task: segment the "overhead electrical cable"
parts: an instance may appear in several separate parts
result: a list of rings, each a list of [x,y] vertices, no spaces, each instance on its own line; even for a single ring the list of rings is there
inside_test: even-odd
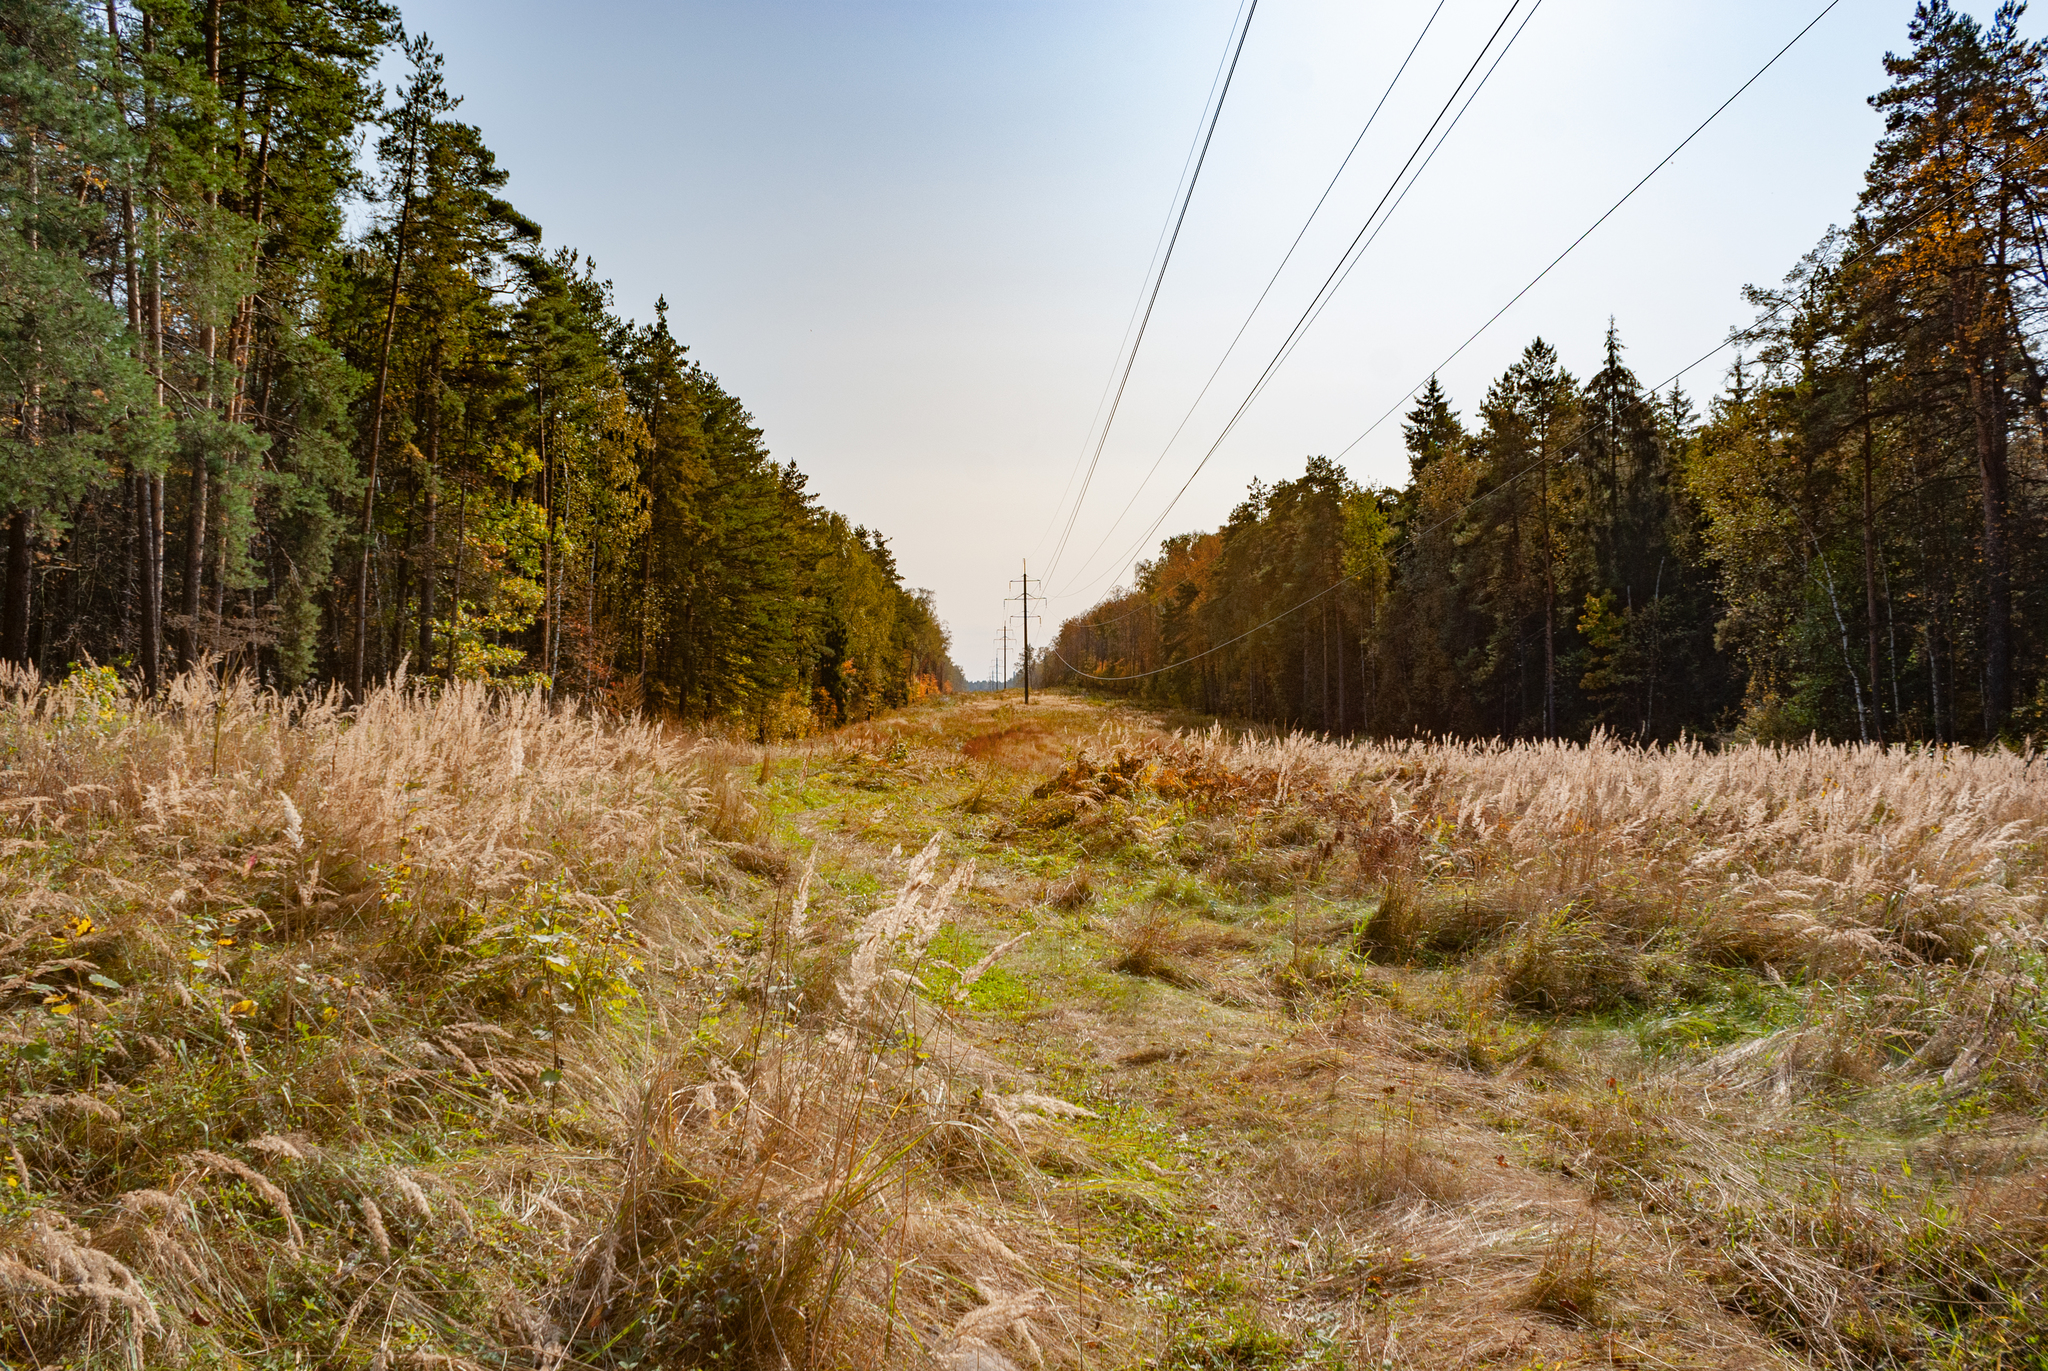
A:
[[[1146,543],[1242,417],[1309,318],[1338,277],[1352,253],[1370,229],[1461,94],[1523,1],[1511,0],[1507,10],[1389,184],[1359,230],[1331,270],[1235,412],[1172,500],[1139,541],[1140,546]],[[1059,591],[1056,596],[1063,596],[1070,591]]]
[[[1204,166],[1257,9],[1258,0],[1250,0],[1224,80],[1210,116],[1209,124],[1169,239],[1153,281],[1152,288],[1094,450],[1068,516],[1067,523],[1053,551],[1047,574],[1056,568],[1085,500],[1131,375]]]
[[[1122,676],[1102,676],[1080,670],[1062,656],[1052,644],[1046,649],[1083,679],[1111,682],[1142,679],[1198,661],[1249,637],[1315,602],[1366,573],[1362,570],[1347,575],[1257,625],[1199,653],[1155,669]],[[1771,308],[1748,326],[1731,331],[1724,339],[1649,390],[1651,398],[1732,345],[1757,336],[1763,326],[1783,312],[1793,302],[1787,298]],[[1462,503],[1458,508],[1409,535],[1419,538],[1461,519],[1480,504],[1506,490],[1545,464],[1548,456],[1540,456],[1499,483]],[[1933,203],[1870,244],[1873,251],[1925,218],[1970,192],[1968,185]],[[2022,147],[1977,176],[1979,182],[2035,149]],[[1592,429],[1597,420],[1589,419],[1555,445],[1562,449]],[[2033,146],[2048,146],[2047,136]]]
[[[1179,174],[1128,320],[1087,430],[1092,435],[1117,377],[1117,362],[1121,359],[1146,298],[1146,286],[1150,281],[1169,231],[1174,222],[1174,215],[1209,119],[1209,112],[1229,60],[1237,27],[1243,16],[1245,0],[1241,1],[1219,56],[1212,82],[1200,111],[1182,168]],[[1057,522],[1087,453],[1087,440],[1085,436],[1058,499],[1032,549],[1033,556]]]
[[[1434,376],[1460,355],[1589,237],[1773,66],[1780,59],[1842,1],[1830,0],[1824,7],[1761,67],[1562,251],[1429,373]],[[1428,380],[1424,377],[1336,455],[1340,458],[1354,448],[1403,406]]]
[[[1300,346],[1307,333],[1327,309],[1337,293],[1417,184],[1479,95],[1490,78],[1540,7],[1543,0],[1537,0],[1481,80],[1432,148],[1373,231],[1353,253],[1333,289],[1323,297],[1303,330],[1286,349],[1279,362],[1282,366]],[[1270,379],[1258,388],[1262,394]]]
[[[1467,98],[1457,114],[1436,141],[1429,154],[1410,177],[1398,196],[1369,236],[1350,255],[1349,265],[1344,267],[1343,274],[1337,281],[1337,288],[1341,289],[1342,285],[1377,238],[1414,188],[1470,108],[1500,63],[1506,56],[1541,6],[1542,0],[1537,0],[1536,5],[1532,7],[1514,33],[1496,56],[1485,75]],[[1081,587],[1079,591],[1071,589],[1049,598],[1063,598],[1084,592],[1093,586],[1101,583],[1109,574],[1132,564],[1149,542],[1172,509],[1174,503],[1170,503],[1129,549],[1092,581]],[[1308,321],[1307,327],[1311,328],[1334,297],[1335,291],[1331,292],[1323,296],[1321,303],[1312,306],[1314,312]],[[1284,345],[1279,361],[1282,366],[1299,345],[1306,334],[1306,328],[1289,343]],[[1270,381],[1270,375],[1261,380],[1255,387],[1247,404],[1256,399]],[[1107,533],[1091,554],[1084,568],[1092,563],[1108,540]],[[1166,450],[1162,450],[1160,459],[1156,459],[1152,471],[1148,471],[1145,481],[1140,483],[1140,492],[1166,454]],[[1132,499],[1111,526],[1112,532],[1116,522],[1120,522],[1136,499],[1136,491]],[[1107,621],[1112,624],[1121,620]],[[1179,497],[1178,493],[1175,498],[1175,504]],[[1173,440],[1169,440],[1168,450]],[[1174,436],[1178,437],[1178,428]],[[1220,436],[1217,443],[1223,441]],[[1185,427],[1186,418],[1182,422]],[[1186,485],[1181,493],[1185,493]],[[1228,428],[1223,436],[1228,434]],[[1203,461],[1207,460],[1206,454]]]
[[[1303,224],[1189,408],[1136,489],[1104,535],[1104,543],[1133,506],[1201,404],[1306,235],[1423,42],[1448,0],[1439,0],[1437,4]],[[1100,543],[1089,558],[1090,564],[1102,549]]]
[[[1535,279],[1489,319],[1487,325],[1482,325],[1481,332],[1504,313],[1506,309],[1522,296],[1566,255],[1575,248],[1659,170],[1673,158],[1738,97],[1745,91],[1838,4],[1841,0],[1832,0],[1796,34],[1733,94],[1719,106],[1697,127],[1639,181],[1619,200],[1548,266]],[[1062,662],[1078,674],[1088,679],[1110,681],[1114,680],[1137,679],[1195,661],[1231,645],[1313,603],[1343,585],[1356,578],[1359,572],[1342,578],[1298,603],[1256,626],[1203,652],[1161,668],[1125,677],[1103,677],[1080,671],[1062,658]],[[1746,328],[1732,331],[1729,336],[1693,361],[1682,367],[1664,382],[1650,390],[1649,394],[1653,396],[1665,386],[1674,384],[1685,375],[1733,344],[1749,337],[1753,337],[1762,325],[1778,315],[1787,306],[1788,301],[1780,303]],[[1456,511],[1433,523],[1424,527],[1416,536],[1430,532],[1462,516],[1482,501],[1509,488],[1542,464],[1540,458],[1537,463],[1533,463],[1512,475],[1491,489],[1469,500]],[[1925,209],[1880,238],[1872,247],[1878,247],[1946,204],[1967,192],[1964,188]],[[1996,171],[2024,154],[2028,150],[2022,149],[2002,160],[1989,171]],[[1590,421],[1564,439],[1559,445],[1566,445],[1590,429]],[[1383,416],[1372,427],[1376,427],[1388,416]],[[1107,621],[1103,626],[1120,621]],[[1356,446],[1357,439],[1349,446]]]
[[[1434,375],[1459,355],[1542,280],[1695,139],[1839,4],[1841,0],[1831,0],[1746,80],[1576,238],[1429,374]],[[1412,398],[1426,379],[1413,387],[1392,407],[1337,453],[1338,460],[1347,454]],[[1137,548],[1142,550],[1216,450],[1216,444],[1211,449],[1172,501],[1138,541]],[[1247,407],[1264,382],[1263,378],[1246,401]],[[1119,568],[1136,553],[1136,549],[1116,563]],[[1218,446],[1231,430],[1228,426],[1217,441]],[[1283,345],[1283,353],[1291,349]]]

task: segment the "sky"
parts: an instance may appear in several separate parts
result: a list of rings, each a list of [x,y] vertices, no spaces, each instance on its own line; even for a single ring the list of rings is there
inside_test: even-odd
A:
[[[933,590],[967,676],[988,677],[996,648],[1023,565],[1048,580],[1037,642],[1121,581],[1162,535],[1217,526],[1255,479],[1291,479],[1311,454],[1336,457],[1361,484],[1400,484],[1406,471],[1398,414],[1366,431],[1437,368],[1456,408],[1469,417],[1491,380],[1541,335],[1582,378],[1597,367],[1610,317],[1643,384],[1662,385],[1748,318],[1742,286],[1777,282],[1829,227],[1850,218],[1880,120],[1866,99],[1885,84],[1884,52],[1905,47],[1912,0],[1844,0],[1570,256],[1454,360],[1444,359],[1822,10],[1823,0],[1479,0],[1260,0],[1123,397],[1078,514],[1072,501],[1231,38],[1242,0],[754,0],[713,5],[696,0],[400,0],[409,32],[429,34],[446,56],[448,84],[511,176],[507,195],[560,245],[589,253],[626,317],[649,320],[659,295],[692,355],[748,406],[776,459],[796,462],[824,504],[886,535],[907,583]],[[1419,179],[1232,433],[1195,469],[1506,15],[1479,73],[1516,37]],[[1258,313],[1252,308],[1381,97],[1386,103]],[[1681,376],[1700,407],[1724,380],[1726,352]]]

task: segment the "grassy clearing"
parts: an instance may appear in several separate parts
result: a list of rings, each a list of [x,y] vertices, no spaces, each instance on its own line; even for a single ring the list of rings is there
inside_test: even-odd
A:
[[[0,1228],[0,1359],[28,1365],[719,1367],[2041,1366],[2047,1353],[2048,1137],[2041,910],[2048,803],[2025,758],[1828,748],[1640,753],[1625,748],[1351,747],[1184,731],[1080,697],[954,700],[772,750],[467,695],[379,694],[357,713],[186,682],[163,709],[138,714],[103,674],[55,685],[13,680],[0,722],[0,1068],[8,1073]]]

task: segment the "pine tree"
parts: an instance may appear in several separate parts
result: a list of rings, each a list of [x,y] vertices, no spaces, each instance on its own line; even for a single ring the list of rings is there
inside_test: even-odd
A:
[[[1403,428],[1404,442],[1409,455],[1410,485],[1418,483],[1433,464],[1447,454],[1459,450],[1466,439],[1464,430],[1436,376],[1432,374],[1405,420]]]
[[[0,368],[10,380],[5,412],[14,451],[0,467],[0,510],[6,511],[5,587],[0,587],[0,660],[31,663],[36,546],[62,536],[82,515],[110,455],[123,450],[138,470],[156,470],[158,455],[145,380],[121,312],[98,286],[113,257],[101,169],[132,160],[126,129],[106,120],[97,75],[107,62],[107,47],[70,6],[43,0],[25,0],[0,21],[0,114],[10,155],[0,167]]]
[[[1871,265],[1875,285],[1908,301],[1923,333],[1914,350],[1933,385],[1954,385],[1969,416],[1981,524],[1983,724],[1994,734],[2009,720],[2015,698],[2015,528],[2009,446],[2012,361],[2026,355],[2025,331],[2016,314],[2028,257],[2029,196],[2038,193],[2039,159],[2029,151],[2045,128],[2039,97],[2048,45],[2026,42],[2016,34],[2021,5],[2002,3],[1987,30],[1943,0],[1921,0],[1909,29],[1910,53],[1885,59],[1893,84],[1871,101],[1886,117],[1886,129],[1871,166],[1862,209],[1887,242]]]

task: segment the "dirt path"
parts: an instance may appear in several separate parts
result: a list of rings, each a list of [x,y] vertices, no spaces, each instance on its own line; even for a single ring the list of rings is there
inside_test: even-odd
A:
[[[1057,694],[1022,703],[976,698],[841,734],[830,748],[794,749],[769,782],[784,842],[818,849],[832,898],[861,903],[934,834],[977,872],[931,959],[953,969],[1022,934],[1028,935],[971,989],[966,1006],[931,1029],[932,1049],[1011,1096],[1048,1098],[1014,1140],[1025,1177],[999,1178],[1000,1201],[969,1185],[952,1202],[1020,1254],[1021,1278],[1050,1293],[1089,1366],[1756,1366],[1803,1363],[1717,1293],[1721,1257],[1658,1213],[1665,1158],[1696,1134],[1717,1146],[1745,1126],[1708,1103],[1686,1103],[1605,1052],[1607,1034],[1492,1021],[1441,968],[1373,965],[1354,954],[1378,893],[1297,859],[1329,838],[1314,827],[1284,833],[1285,807],[1251,805],[1229,817],[1087,794],[1074,814],[1048,816],[1047,780],[1078,752],[1099,762],[1163,732],[1156,718]],[[1021,1330],[1002,1349],[1019,1360],[1045,1351]]]

